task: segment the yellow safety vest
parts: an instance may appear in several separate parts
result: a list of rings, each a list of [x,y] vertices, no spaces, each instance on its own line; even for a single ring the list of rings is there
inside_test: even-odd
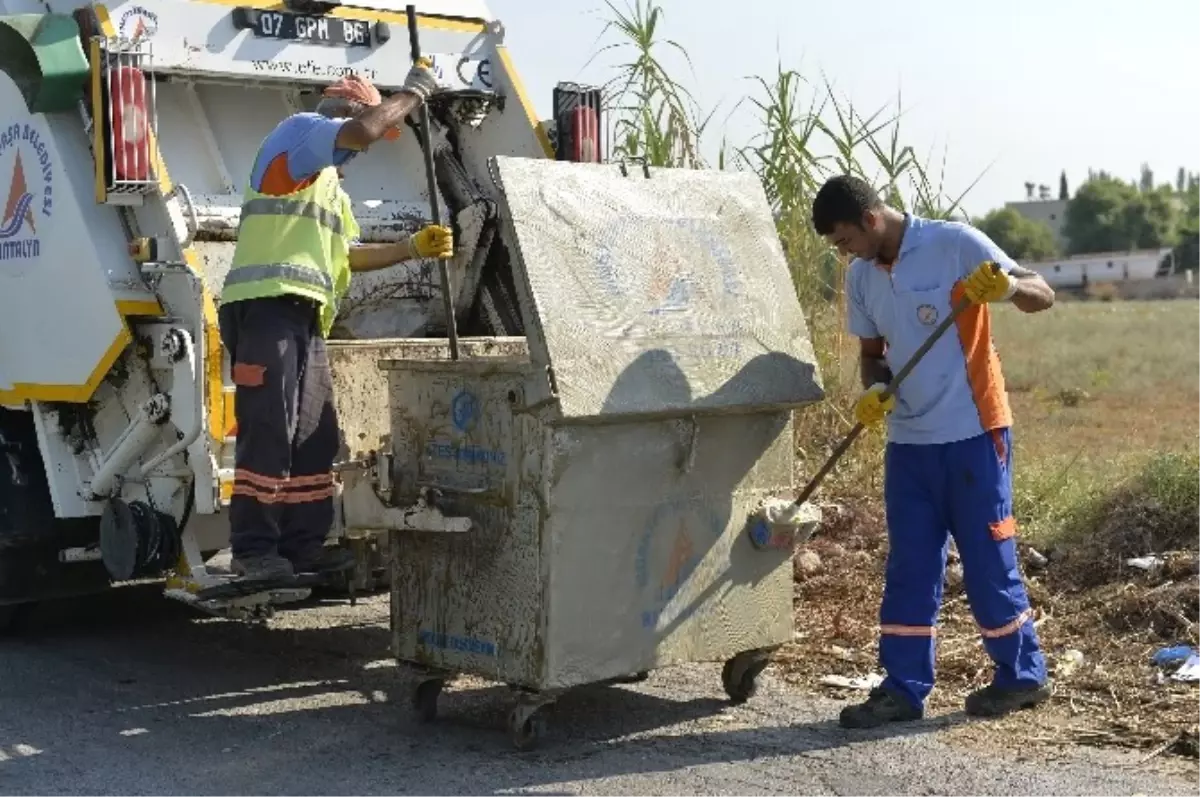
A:
[[[225,278],[221,298],[221,303],[296,294],[321,304],[321,336],[328,336],[337,314],[337,304],[350,285],[349,244],[360,236],[360,229],[352,213],[351,200],[341,187],[336,168],[328,166],[305,188],[283,196],[261,194],[248,185],[245,192],[233,262]]]

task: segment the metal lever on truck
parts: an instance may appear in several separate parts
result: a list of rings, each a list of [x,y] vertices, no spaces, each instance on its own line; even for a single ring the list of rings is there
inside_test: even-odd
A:
[[[441,221],[433,153],[433,144],[430,132],[430,116],[427,102],[422,102],[419,113],[419,125],[424,145],[423,151],[431,211],[431,218],[434,225],[441,225]],[[451,360],[459,360],[459,351],[457,329],[448,262],[439,258],[439,274],[441,282],[443,299],[443,307],[446,319],[448,338]],[[406,11],[412,58],[414,65],[420,59],[421,53],[415,6],[410,4],[406,7]]]

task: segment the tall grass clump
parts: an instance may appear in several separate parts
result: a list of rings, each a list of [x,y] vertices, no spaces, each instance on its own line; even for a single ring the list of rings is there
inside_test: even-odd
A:
[[[1045,539],[1051,546],[1063,550],[1059,576],[1076,586],[1087,587],[1110,582],[1127,576],[1126,559],[1154,554],[1191,553],[1184,576],[1189,577],[1194,566],[1200,508],[1200,454],[1194,448],[1189,451],[1161,453],[1150,456],[1120,484],[1096,486],[1088,492],[1049,497],[1050,507],[1058,512],[1059,521]],[[1191,621],[1197,620],[1193,608]]]
[[[846,334],[843,284],[846,262],[811,228],[811,200],[825,179],[836,173],[852,173],[872,182],[890,204],[932,218],[965,217],[960,208],[962,196],[947,197],[941,179],[901,136],[899,105],[863,114],[825,79],[816,84],[781,64],[773,75],[754,77],[746,111],[754,114],[759,132],[742,146],[730,147],[722,137],[715,168],[751,171],[759,177],[775,216],[779,236],[807,322],[830,400],[797,416],[797,442],[806,474],[811,473],[853,423],[850,407],[861,388],[857,371],[857,343]],[[663,36],[664,11],[656,0],[626,0],[623,7],[606,0],[610,15],[602,35],[609,39],[599,52],[619,55],[615,76],[605,87],[612,158],[643,158],[651,167],[708,168],[702,152],[714,111],[704,114],[686,87],[671,72],[680,65],[691,69],[690,57],[680,44]],[[877,491],[882,435],[867,435],[850,451],[829,482],[830,490],[844,496]]]

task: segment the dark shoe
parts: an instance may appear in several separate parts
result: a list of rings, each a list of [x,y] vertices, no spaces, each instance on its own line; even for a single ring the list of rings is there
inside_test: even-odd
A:
[[[292,562],[296,573],[309,574],[327,575],[353,569],[356,563],[356,559],[352,552],[344,548],[334,547],[323,547],[319,553],[312,557],[298,558]]]
[[[873,689],[864,703],[847,707],[841,711],[839,722],[843,728],[869,728],[878,727],[887,723],[917,720],[923,718],[923,709],[914,706],[903,696],[884,688]]]
[[[255,556],[233,557],[230,569],[234,574],[247,581],[288,581],[295,578],[295,574],[292,564],[286,559],[275,553]]]
[[[968,715],[986,717],[999,717],[1014,711],[1033,707],[1049,699],[1052,693],[1052,685],[1048,682],[1037,686],[1001,687],[993,684],[969,694],[965,702],[965,711]]]

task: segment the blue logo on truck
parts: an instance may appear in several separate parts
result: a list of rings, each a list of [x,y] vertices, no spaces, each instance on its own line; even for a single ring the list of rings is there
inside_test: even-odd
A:
[[[53,170],[48,147],[40,132],[30,123],[16,123],[0,132],[0,174],[9,174],[8,190],[0,219],[0,261],[37,260],[40,256],[41,234],[38,229],[39,219],[50,218],[53,207],[52,175]],[[32,191],[29,176],[34,175]]]

